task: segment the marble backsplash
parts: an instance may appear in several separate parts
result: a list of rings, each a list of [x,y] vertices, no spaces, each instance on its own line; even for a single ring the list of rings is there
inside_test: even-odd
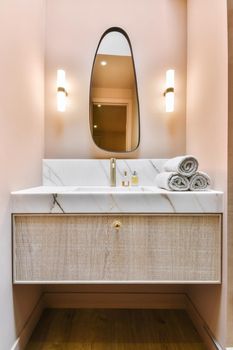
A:
[[[43,186],[50,186],[109,186],[110,182],[110,159],[43,159]],[[155,179],[157,174],[162,171],[166,159],[117,159],[116,164],[116,169],[117,185],[120,185],[125,169],[130,177],[135,170],[137,172],[139,179],[139,184],[145,186],[155,186],[156,184]]]

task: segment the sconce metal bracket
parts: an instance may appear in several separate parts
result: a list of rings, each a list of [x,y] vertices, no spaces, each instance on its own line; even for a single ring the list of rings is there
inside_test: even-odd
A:
[[[57,90],[58,92],[62,92],[65,93],[66,96],[68,96],[68,94],[64,87],[58,87]]]
[[[167,93],[169,93],[173,92],[174,94],[174,88],[172,87],[168,88],[167,88],[164,93],[163,95],[166,96]]]

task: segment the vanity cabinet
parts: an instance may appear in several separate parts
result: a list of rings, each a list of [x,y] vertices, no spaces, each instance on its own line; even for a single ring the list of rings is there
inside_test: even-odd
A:
[[[13,283],[115,283],[221,283],[221,214],[193,214],[119,215],[77,215],[71,214],[51,215],[24,215],[13,215]]]

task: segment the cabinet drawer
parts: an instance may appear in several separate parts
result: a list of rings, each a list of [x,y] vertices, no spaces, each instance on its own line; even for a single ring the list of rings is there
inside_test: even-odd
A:
[[[164,283],[220,283],[221,279],[221,215],[136,215],[107,216],[95,215],[42,215],[13,215],[13,251],[14,269],[13,274],[15,283],[60,283],[119,282]]]

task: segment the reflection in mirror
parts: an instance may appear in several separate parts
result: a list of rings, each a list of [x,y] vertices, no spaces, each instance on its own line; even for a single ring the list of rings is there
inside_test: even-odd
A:
[[[118,28],[110,28],[101,38],[95,57],[92,72],[90,91],[90,123],[93,139],[97,146],[107,151],[120,152],[133,151],[138,147],[139,141],[139,108],[137,88],[136,77],[132,52],[128,37],[124,31]]]

